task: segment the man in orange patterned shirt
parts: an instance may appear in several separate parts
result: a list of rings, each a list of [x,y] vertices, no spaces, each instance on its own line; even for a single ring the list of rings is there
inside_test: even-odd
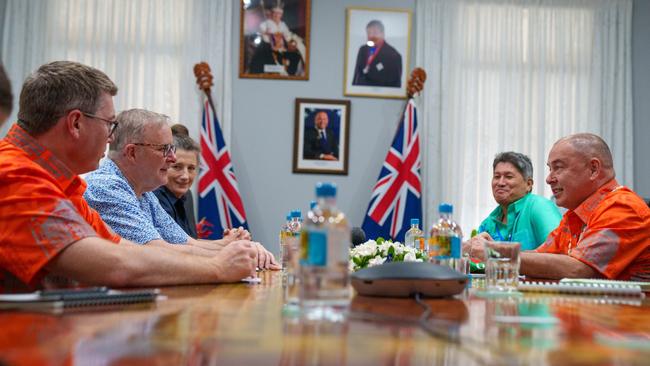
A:
[[[96,169],[117,124],[112,98],[118,89],[102,71],[75,62],[57,61],[42,66],[25,80],[19,99],[18,121],[0,143],[0,292],[13,292],[42,287],[66,287],[74,283],[115,286],[153,286],[167,284],[233,282],[255,273],[257,252],[249,241],[235,241],[208,256],[199,256],[167,248],[136,245],[114,234],[82,197],[86,184],[78,175]]]
[[[565,278],[603,278],[625,280],[650,281],[650,209],[642,199],[628,188],[620,185],[616,180],[611,153],[605,141],[596,135],[587,133],[580,133],[563,138],[556,142],[550,151],[547,164],[550,169],[546,182],[550,185],[558,205],[568,209],[558,227],[550,233],[545,243],[532,252],[521,253],[521,273],[531,277],[556,279]]]

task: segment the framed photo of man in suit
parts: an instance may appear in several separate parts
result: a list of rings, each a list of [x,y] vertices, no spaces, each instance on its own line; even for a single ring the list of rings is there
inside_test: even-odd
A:
[[[361,96],[391,98],[405,98],[409,62],[411,25],[411,11],[406,9],[383,9],[351,7],[347,9],[344,86],[344,94],[348,96]]]
[[[348,170],[349,152],[348,146],[349,132],[350,101],[342,100],[308,99],[297,98],[295,102],[295,129],[294,136],[293,169],[294,173],[336,174],[347,175]]]
[[[256,78],[302,80],[309,80],[309,48],[311,0],[240,0],[240,45],[239,78]]]

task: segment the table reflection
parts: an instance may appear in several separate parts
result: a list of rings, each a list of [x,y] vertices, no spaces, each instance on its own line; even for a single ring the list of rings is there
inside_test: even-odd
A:
[[[354,296],[340,322],[311,321],[300,317],[300,312],[283,312],[279,273],[265,272],[259,285],[180,286],[161,289],[167,300],[147,307],[125,306],[110,310],[65,313],[61,315],[11,312],[0,312],[0,362],[10,365],[113,364],[239,364],[300,365],[307,364],[338,365],[375,364],[421,365],[548,364],[552,365],[645,364],[650,356],[650,316],[647,300],[635,298],[607,298],[526,293],[498,298],[482,297],[477,289],[471,289],[454,298],[422,300],[431,311],[428,317],[422,318],[426,308],[411,298],[398,299]]]

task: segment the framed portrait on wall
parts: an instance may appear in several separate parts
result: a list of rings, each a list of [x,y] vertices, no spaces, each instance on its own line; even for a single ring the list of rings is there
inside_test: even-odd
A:
[[[344,95],[349,96],[361,96],[391,98],[405,98],[409,61],[411,25],[411,11],[406,9],[384,9],[347,7],[344,83]]]
[[[293,161],[293,173],[310,173],[347,175],[349,156],[349,132],[350,101],[342,100],[308,99],[297,98],[295,102],[295,119]]]
[[[240,0],[240,45],[239,78],[255,78],[305,80],[309,80],[309,48],[311,0]]]

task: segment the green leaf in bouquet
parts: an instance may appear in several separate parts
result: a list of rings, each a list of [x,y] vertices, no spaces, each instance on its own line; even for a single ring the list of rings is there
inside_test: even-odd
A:
[[[377,245],[380,245],[384,243],[385,241],[386,240],[382,237],[378,237],[376,240]]]

